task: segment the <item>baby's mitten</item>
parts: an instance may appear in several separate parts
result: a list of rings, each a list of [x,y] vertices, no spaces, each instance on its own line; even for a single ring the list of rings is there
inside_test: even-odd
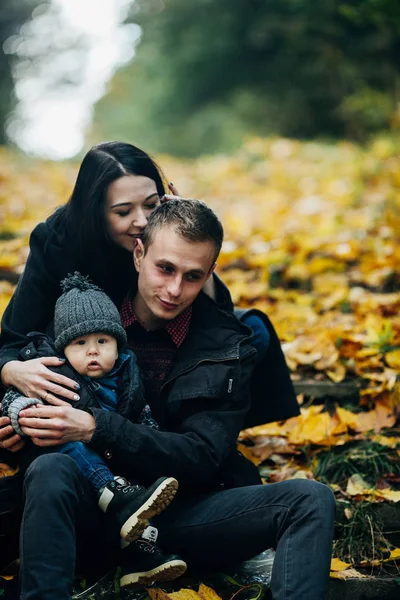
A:
[[[11,424],[15,432],[23,437],[24,435],[18,423],[20,411],[30,406],[38,404],[43,404],[42,400],[34,398],[29,398],[22,395],[19,391],[14,388],[10,388],[6,392],[2,401],[2,416],[8,416],[11,420]]]

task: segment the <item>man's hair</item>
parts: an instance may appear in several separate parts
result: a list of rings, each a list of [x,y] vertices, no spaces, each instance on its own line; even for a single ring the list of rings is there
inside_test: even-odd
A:
[[[166,201],[157,207],[150,216],[142,238],[145,254],[153,241],[156,232],[164,226],[168,226],[174,229],[179,236],[188,241],[193,243],[211,241],[215,244],[215,256],[214,260],[216,260],[220,252],[223,240],[223,228],[221,223],[215,213],[202,201],[190,199],[179,199]]]

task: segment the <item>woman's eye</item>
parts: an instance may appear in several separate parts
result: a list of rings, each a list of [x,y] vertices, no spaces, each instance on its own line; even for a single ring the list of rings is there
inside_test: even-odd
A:
[[[151,204],[145,205],[145,207],[144,208],[148,210],[153,210],[159,205],[159,201],[157,201]]]
[[[130,211],[129,210],[127,211],[121,211],[116,213],[117,215],[121,217],[125,217],[125,216],[129,215]]]

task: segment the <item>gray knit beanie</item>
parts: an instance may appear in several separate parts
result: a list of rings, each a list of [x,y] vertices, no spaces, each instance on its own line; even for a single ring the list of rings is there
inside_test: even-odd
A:
[[[98,287],[90,282],[89,278],[82,275],[77,271],[73,274],[69,274],[61,283],[63,293],[56,302],[54,320],[55,345],[57,352],[61,352],[69,343],[78,337],[92,333],[103,333],[108,334],[116,338],[119,348],[123,347],[127,341],[126,334],[121,324],[120,316],[116,307],[110,298]]]

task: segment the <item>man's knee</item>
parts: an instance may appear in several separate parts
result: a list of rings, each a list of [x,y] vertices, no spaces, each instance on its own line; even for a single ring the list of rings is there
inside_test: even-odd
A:
[[[334,495],[331,489],[326,485],[314,480],[300,479],[296,480],[291,480],[297,496],[297,500],[301,505],[310,509],[315,514],[319,513],[326,518],[333,520],[335,515],[336,503]]]
[[[73,487],[73,483],[77,481],[80,475],[80,472],[74,460],[68,456],[56,453],[44,454],[36,458],[27,469],[24,480],[25,489],[38,485],[42,491],[45,489],[47,494],[52,490],[57,490],[61,487]]]

